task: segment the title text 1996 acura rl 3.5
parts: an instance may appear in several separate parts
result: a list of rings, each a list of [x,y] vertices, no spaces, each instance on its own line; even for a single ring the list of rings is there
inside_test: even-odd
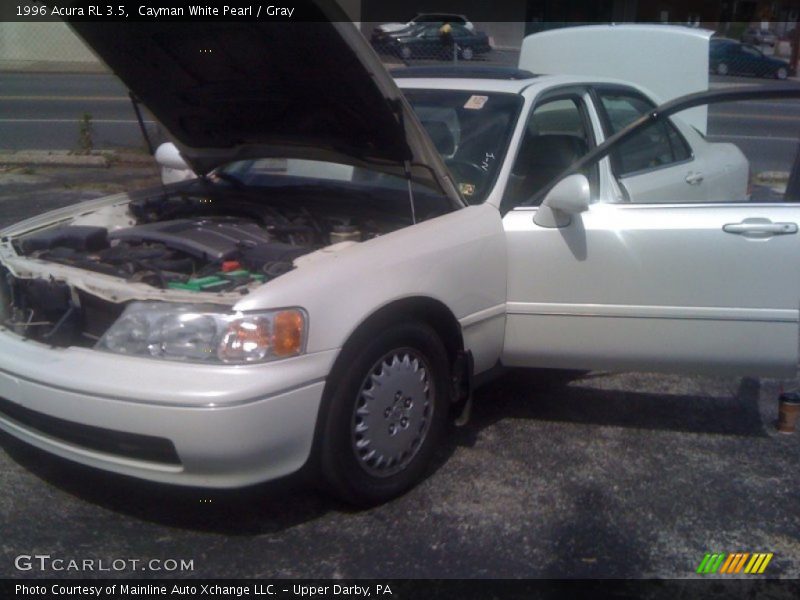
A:
[[[654,109],[592,149],[554,184],[538,184],[528,200],[499,209],[513,167],[501,156],[479,204],[467,205],[419,120],[359,33],[348,23],[80,24],[74,26],[171,133],[198,179],[144,192],[122,194],[56,211],[6,229],[1,237],[0,428],[35,446],[85,464],[154,481],[213,487],[239,487],[306,469],[315,470],[334,492],[353,503],[374,504],[399,494],[422,476],[449,418],[465,408],[474,377],[501,365],[770,374],[793,374],[798,358],[798,303],[800,299],[800,208],[787,204],[680,202],[648,204],[603,201],[605,184],[593,169],[636,133],[669,120],[670,110]],[[500,153],[516,157],[529,117],[541,100],[533,88],[524,94],[467,92],[463,105],[473,112],[509,113]],[[287,161],[306,165],[293,175]]]

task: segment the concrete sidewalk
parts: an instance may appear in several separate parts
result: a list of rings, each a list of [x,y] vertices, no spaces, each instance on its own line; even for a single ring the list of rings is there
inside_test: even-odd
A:
[[[87,154],[69,150],[21,150],[17,151],[0,149],[0,166],[39,166],[62,167],[107,167],[118,164],[146,166],[154,165],[154,158],[148,154],[136,152],[111,150],[93,151]]]

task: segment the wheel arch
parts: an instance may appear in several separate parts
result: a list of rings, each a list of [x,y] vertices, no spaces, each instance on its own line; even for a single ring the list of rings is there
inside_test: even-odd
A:
[[[436,331],[445,347],[452,364],[459,352],[464,349],[463,335],[460,324],[450,309],[442,301],[426,296],[412,296],[393,301],[377,309],[359,323],[349,335],[334,363],[330,373],[335,373],[369,337],[389,325],[407,320],[416,320],[424,322]]]
[[[348,336],[332,366],[326,380],[316,420],[313,445],[307,462],[301,470],[308,477],[317,477],[320,467],[319,460],[319,449],[323,438],[324,416],[329,409],[332,389],[344,368],[354,357],[358,350],[369,338],[390,325],[409,320],[418,320],[430,326],[439,336],[446,349],[452,370],[459,355],[464,349],[463,335],[460,324],[451,310],[442,301],[426,296],[412,296],[393,301],[377,309],[361,321]]]

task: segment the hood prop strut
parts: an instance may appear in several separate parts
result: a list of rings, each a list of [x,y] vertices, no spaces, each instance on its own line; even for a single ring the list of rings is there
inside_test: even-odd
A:
[[[407,182],[407,183],[411,213],[412,225],[417,223],[414,198],[412,186],[412,174],[410,161],[407,159],[403,161],[404,172]],[[401,98],[396,98],[391,103],[392,108],[399,123],[404,132],[406,128],[402,103]]]
[[[412,177],[410,165],[409,161],[405,160],[404,163],[404,169],[407,181],[408,192],[411,212],[412,224],[417,224],[416,215],[414,197],[412,186]]]
[[[154,157],[155,150],[147,132],[140,109],[140,102],[133,92],[129,92],[129,96],[131,100],[137,119],[140,129],[147,146],[150,155]]]

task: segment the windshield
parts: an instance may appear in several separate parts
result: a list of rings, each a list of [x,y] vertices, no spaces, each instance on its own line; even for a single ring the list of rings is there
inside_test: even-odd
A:
[[[506,153],[522,101],[517,94],[490,93],[448,90],[404,90],[404,93],[454,178],[464,200],[470,204],[478,204],[483,202],[493,186]],[[335,182],[367,185],[396,190],[407,190],[407,181],[403,178],[389,175],[368,169],[326,162],[301,159],[272,159],[243,160],[232,163],[217,171],[232,175],[245,185],[270,185],[276,183],[276,176],[280,176],[289,185],[313,179],[320,183]],[[430,194],[424,187],[414,184],[414,192]]]
[[[482,203],[493,186],[506,153],[510,139],[522,102],[521,96],[513,94],[449,90],[428,90],[404,89],[404,93],[454,178],[463,197],[470,204]]]

